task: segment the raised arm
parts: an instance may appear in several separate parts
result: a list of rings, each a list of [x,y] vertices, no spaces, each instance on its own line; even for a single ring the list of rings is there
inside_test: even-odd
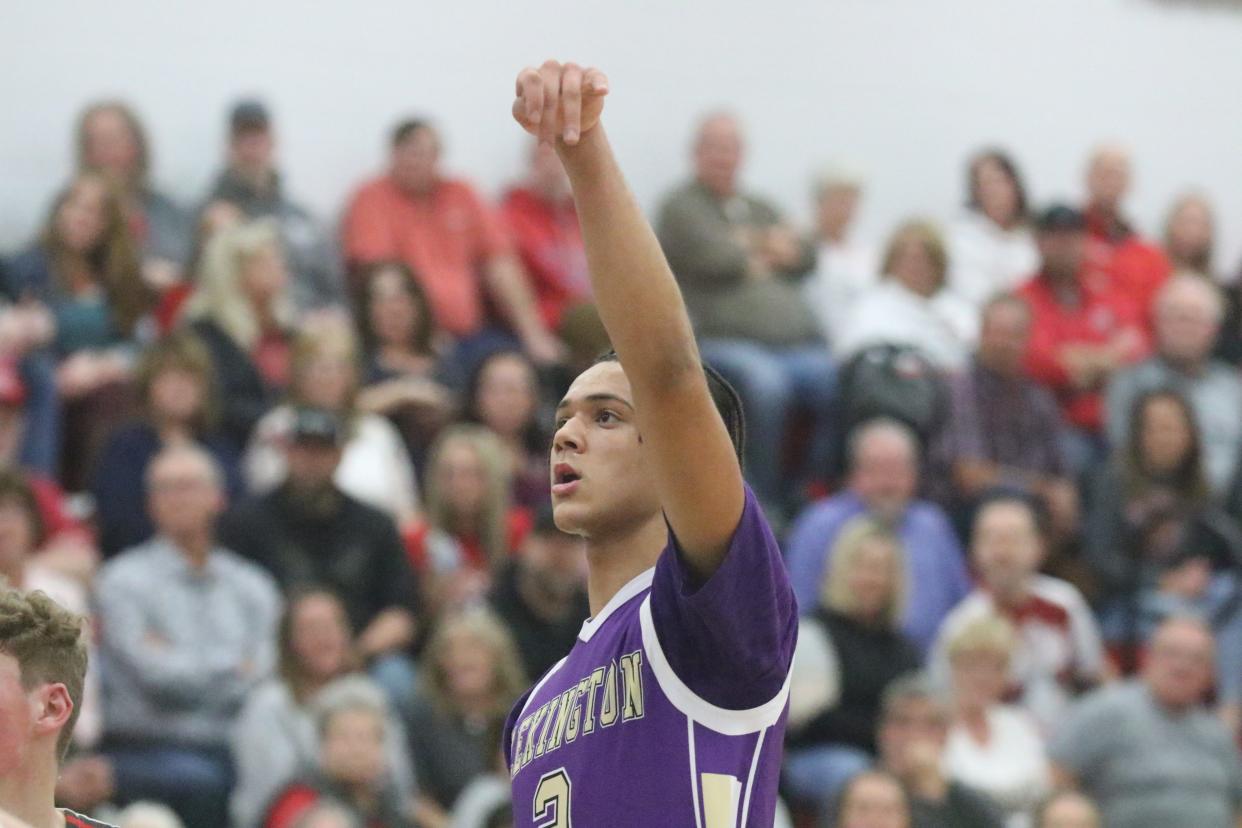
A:
[[[664,510],[691,569],[705,579],[719,567],[742,512],[744,500],[741,471],[728,434],[710,395],[684,302],[656,238],[623,177],[599,120],[609,85],[602,71],[548,61],[538,69],[528,68],[518,76],[513,115],[526,130],[555,146],[571,182],[580,220],[594,294],[602,320],[631,385],[639,430],[652,463]]]

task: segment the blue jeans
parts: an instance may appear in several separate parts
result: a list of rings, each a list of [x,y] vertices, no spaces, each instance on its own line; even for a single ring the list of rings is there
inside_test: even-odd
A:
[[[229,824],[228,801],[234,779],[230,756],[226,748],[215,749],[155,745],[147,746],[128,745],[110,747],[104,751],[113,764],[118,797],[123,804],[141,800],[152,800],[166,804],[176,812],[188,828],[220,828]]]
[[[62,415],[55,374],[56,366],[55,358],[48,350],[29,353],[17,366],[26,391],[25,413],[19,460],[22,467],[35,471],[48,478],[55,478],[60,470],[61,419]]]
[[[780,467],[789,415],[796,405],[804,407],[815,419],[806,472],[811,476],[826,474],[830,459],[833,437],[831,410],[836,382],[836,368],[827,350],[823,345],[777,348],[739,339],[706,339],[700,345],[703,358],[733,384],[741,397],[746,421],[747,443],[745,453],[746,477],[764,503],[782,504],[794,489]]]
[[[855,775],[871,767],[873,762],[871,756],[862,750],[844,745],[822,745],[787,751],[783,772],[785,785],[791,799],[801,806],[816,808],[820,815],[825,814],[847,782]]]

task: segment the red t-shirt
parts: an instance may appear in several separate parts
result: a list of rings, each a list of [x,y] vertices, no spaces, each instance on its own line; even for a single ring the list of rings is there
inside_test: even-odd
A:
[[[1018,293],[1027,301],[1032,313],[1032,330],[1027,350],[1025,363],[1028,375],[1054,392],[1067,423],[1096,432],[1102,427],[1103,409],[1103,391],[1097,388],[1084,390],[1075,387],[1062,363],[1062,350],[1075,344],[1104,345],[1123,335],[1131,336],[1135,341],[1126,357],[1131,361],[1138,361],[1149,350],[1149,335],[1140,310],[1127,294],[1114,288],[1109,273],[1088,267],[1080,275],[1081,301],[1073,306],[1061,305],[1046,278],[1038,275],[1020,288]]]
[[[549,330],[558,330],[563,312],[569,307],[586,299],[591,295],[584,247],[576,210],[571,197],[558,203],[547,200],[529,189],[515,188],[507,193],[501,204],[501,214],[532,284],[541,317]]]
[[[1111,274],[1114,290],[1131,297],[1141,314],[1144,324],[1150,328],[1152,324],[1153,306],[1156,295],[1171,273],[1171,265],[1163,250],[1133,232],[1128,224],[1089,208],[1085,213],[1089,239],[1088,255],[1095,266]]]
[[[520,546],[533,527],[533,517],[529,510],[519,507],[512,507],[506,517],[506,528],[509,554],[513,554]],[[418,572],[426,571],[427,561],[426,539],[429,529],[428,524],[420,522],[405,533],[403,537],[411,566]],[[490,562],[478,536],[458,536],[454,538],[460,546],[463,559],[462,563],[465,568],[481,571],[490,569]]]
[[[469,185],[458,181],[442,181],[426,196],[412,196],[400,189],[390,177],[383,176],[365,184],[354,196],[345,215],[343,231],[344,254],[352,267],[384,260],[400,260],[409,265],[428,294],[438,326],[457,336],[465,336],[478,332],[485,322],[481,274],[487,260],[510,249],[509,241],[500,222]]]

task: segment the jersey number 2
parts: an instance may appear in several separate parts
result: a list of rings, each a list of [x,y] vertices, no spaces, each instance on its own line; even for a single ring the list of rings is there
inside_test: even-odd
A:
[[[561,768],[543,775],[536,789],[533,804],[533,817],[537,828],[571,828],[570,804],[571,790],[570,780],[565,770]]]

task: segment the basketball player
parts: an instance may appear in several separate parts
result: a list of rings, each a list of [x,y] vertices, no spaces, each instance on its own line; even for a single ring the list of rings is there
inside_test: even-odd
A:
[[[0,811],[21,822],[10,822],[0,817],[0,827],[25,824],[33,828],[110,828],[104,824],[69,811],[54,808],[54,795],[60,763],[67,751],[81,702],[87,662],[82,619],[56,604],[42,592],[25,593],[7,588],[0,590]]]
[[[513,115],[527,131],[555,146],[574,189],[597,306],[616,352],[578,376],[559,405],[551,453],[554,517],[560,529],[585,538],[592,618],[584,624],[573,649],[518,702],[506,726],[504,745],[512,779],[515,827],[590,828],[772,826],[789,687],[788,673],[796,635],[796,605],[773,535],[739,470],[741,420],[736,395],[701,363],[683,301],[658,244],[622,176],[599,121],[609,83],[601,72],[551,61],[519,74]]]

